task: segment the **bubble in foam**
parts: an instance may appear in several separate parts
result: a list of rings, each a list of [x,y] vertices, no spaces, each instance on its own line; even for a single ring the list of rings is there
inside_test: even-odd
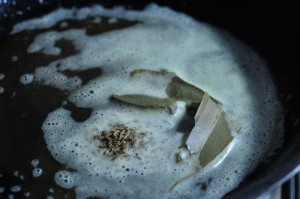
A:
[[[110,24],[112,24],[117,22],[118,21],[117,18],[113,18],[115,17],[111,18],[108,20],[109,25]]]
[[[60,25],[61,28],[65,28],[69,25],[68,24],[67,22],[64,22],[60,23]]]
[[[4,88],[0,86],[0,94],[4,93],[5,88],[4,90]]]
[[[14,199],[15,198],[13,194],[9,194],[8,197],[8,199]]]
[[[39,164],[39,160],[38,159],[34,159],[31,161],[31,164],[33,167],[37,167]]]
[[[71,172],[64,170],[57,172],[54,177],[55,182],[60,186],[64,188],[69,189],[73,188],[76,184],[78,180],[78,176],[75,174]]]
[[[14,186],[10,188],[11,192],[17,192],[21,191],[21,186],[17,185],[15,186]]]
[[[95,17],[93,21],[95,23],[100,23],[102,21],[101,17]]]
[[[16,56],[12,56],[11,59],[13,62],[14,62],[18,60],[18,57]]]
[[[42,168],[34,168],[32,171],[33,178],[34,176],[36,178],[41,176],[43,172]]]
[[[5,188],[4,187],[0,187],[0,194],[4,192],[5,190]]]
[[[30,74],[23,74],[20,78],[20,82],[25,85],[31,84],[32,83],[34,79],[34,75]]]
[[[23,12],[21,11],[16,11],[16,14],[19,15],[23,15]]]
[[[0,73],[0,81],[4,79],[5,78],[5,74],[4,73]]]
[[[24,192],[24,196],[26,197],[30,197],[30,192]]]
[[[25,178],[25,176],[23,174],[19,176],[20,180],[24,180]]]
[[[17,177],[19,176],[19,172],[20,171],[16,170],[14,172],[13,170],[13,175]]]

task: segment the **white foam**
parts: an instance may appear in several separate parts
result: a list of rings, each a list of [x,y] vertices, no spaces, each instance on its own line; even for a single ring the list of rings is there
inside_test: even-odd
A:
[[[58,9],[58,10],[53,12],[52,15],[46,15],[43,17],[30,20],[30,23],[26,22],[28,21],[21,22],[17,24],[14,26],[12,32],[11,30],[11,34],[15,34],[24,30],[32,30],[36,28],[37,27],[42,28],[46,28],[50,27],[56,23],[58,21],[62,19],[69,18],[71,18],[73,14],[73,12],[72,10]]]
[[[142,23],[123,30],[109,32],[101,35],[87,36],[84,30],[69,30],[58,32],[51,31],[40,34],[31,45],[34,50],[47,54],[53,53],[54,41],[60,38],[70,39],[79,51],[78,55],[59,60],[61,70],[81,70],[100,67],[104,74],[83,86],[79,77],[67,77],[57,70],[57,61],[36,69],[34,76],[37,82],[72,92],[67,99],[81,107],[91,107],[94,111],[86,121],[78,123],[71,118],[70,112],[60,107],[49,114],[42,127],[49,151],[56,160],[72,169],[72,172],[67,170],[59,171],[55,174],[55,182],[60,186],[68,189],[74,188],[78,198],[93,196],[117,198],[184,198],[220,198],[229,191],[235,188],[247,174],[253,170],[259,162],[263,160],[272,148],[280,143],[282,128],[281,108],[278,101],[275,88],[264,62],[250,49],[234,39],[225,32],[196,21],[182,14],[152,4],[144,12],[128,11],[121,7],[110,10],[97,6],[81,9],[75,12],[79,19],[92,15],[100,14],[108,17],[144,21]],[[167,110],[159,109],[150,111],[113,102],[108,98],[114,94],[141,94],[159,97],[166,97],[165,88],[172,76],[154,78],[146,74],[132,77],[129,73],[140,68],[154,70],[165,69],[175,73],[184,80],[206,91],[215,98],[222,102],[222,107],[228,114],[228,120],[238,122],[242,129],[238,135],[233,128],[233,134],[237,135],[233,143],[217,158],[208,166],[170,191],[175,182],[199,170],[199,161],[197,155],[192,155],[180,163],[176,163],[176,156],[180,149],[184,133],[177,129],[177,125],[181,120],[185,112],[185,105],[178,101],[176,114],[170,115]],[[113,161],[102,153],[98,146],[98,142],[92,139],[97,133],[110,129],[112,125],[119,123],[125,124],[139,132],[148,132],[142,141],[146,143],[145,148],[129,148],[128,153],[129,157],[118,158]],[[13,32],[38,27],[47,27],[61,19],[64,14],[67,19],[74,10],[61,9],[42,18],[21,23],[14,28]],[[194,186],[202,182],[209,182],[206,191]],[[50,23],[41,23],[46,18]],[[135,158],[136,153],[142,158]]]
[[[8,197],[8,199],[14,199],[15,198],[13,194],[9,194]]]
[[[71,172],[62,170],[63,171],[60,171],[56,173],[54,178],[56,183],[62,187],[68,189],[72,188],[76,185],[78,180],[78,176],[75,174]]]
[[[18,177],[19,175],[19,171],[17,170],[16,169],[13,173],[14,176]]]
[[[64,90],[69,90],[71,91],[75,89],[79,88],[82,82],[80,78],[76,76],[71,78],[69,78],[61,73],[57,72],[55,68],[49,67],[41,67],[35,70],[35,80],[40,83],[46,85],[50,85],[54,87],[57,87]]]
[[[20,180],[24,180],[25,178],[25,176],[23,174],[19,176]]]
[[[30,192],[25,192],[24,195],[26,197],[30,197]]]
[[[18,57],[16,56],[12,56],[11,59],[13,62],[14,62],[18,60]]]
[[[34,159],[31,161],[31,164],[33,167],[37,167],[39,164],[39,160],[38,159]]]
[[[27,51],[28,53],[32,53],[41,52],[48,55],[58,55],[61,53],[61,49],[57,47],[54,45],[57,40],[61,38],[61,35],[56,33],[55,31],[51,32],[47,32],[45,35],[43,34],[40,35],[35,38],[34,43],[33,43],[28,47]]]
[[[0,86],[0,94],[4,93],[5,89],[4,88]]]
[[[68,23],[66,22],[62,22],[60,25],[61,28],[66,28],[68,25]]]
[[[36,178],[41,176],[43,172],[42,168],[34,168],[32,171],[33,178],[34,176]]]
[[[0,73],[0,81],[4,79],[5,78],[5,74],[4,73]]]
[[[112,24],[117,22],[118,21],[117,18],[110,18],[108,21],[109,24]]]
[[[34,79],[34,75],[30,74],[23,74],[20,78],[20,82],[25,85],[31,84],[32,83]]]
[[[0,187],[0,194],[4,192],[5,190],[5,188],[4,187]]]
[[[18,185],[11,187],[10,191],[11,189],[11,192],[17,192],[21,191],[21,187]]]

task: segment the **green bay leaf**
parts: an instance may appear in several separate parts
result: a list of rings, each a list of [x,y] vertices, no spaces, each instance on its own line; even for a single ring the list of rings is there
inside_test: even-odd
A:
[[[153,75],[163,75],[172,74],[174,73],[168,72],[169,71],[163,69],[158,71],[157,70],[141,69],[136,69],[131,72],[131,76],[142,74],[147,73]]]
[[[193,85],[186,82],[177,76],[175,76],[167,86],[166,91],[167,95],[171,98],[177,100],[186,101],[188,105],[193,106],[197,106],[199,105],[201,101],[203,96],[204,96],[204,92],[200,89]]]
[[[113,95],[112,98],[120,101],[125,103],[141,107],[151,108],[162,107],[169,107],[172,113],[176,110],[176,104],[175,106],[176,101],[172,99],[168,98],[160,98],[151,96],[143,95]]]
[[[204,167],[217,157],[226,147],[230,144],[234,137],[231,134],[231,132],[227,122],[225,118],[225,114],[226,113],[222,112],[215,125],[215,126],[206,142],[200,152],[200,163],[202,167]]]

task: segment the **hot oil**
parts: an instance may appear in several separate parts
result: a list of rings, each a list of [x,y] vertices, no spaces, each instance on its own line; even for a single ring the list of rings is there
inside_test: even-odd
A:
[[[2,103],[1,112],[6,130],[4,141],[11,144],[3,145],[3,154],[9,161],[1,164],[4,194],[22,195],[30,191],[31,197],[44,195],[58,196],[67,195],[72,198],[76,192],[77,197],[100,197],[179,198],[219,198],[237,186],[242,179],[280,143],[282,128],[281,108],[276,96],[276,91],[263,61],[250,49],[234,39],[225,32],[197,22],[185,15],[152,5],[142,12],[126,11],[120,7],[110,11],[98,6],[76,10],[59,10],[42,18],[16,25],[10,37],[1,47],[1,71],[5,76],[0,82],[5,91],[0,95]],[[186,81],[206,91],[222,103],[222,107],[228,114],[228,119],[233,123],[237,122],[242,129],[239,134],[233,127],[232,133],[235,137],[233,143],[214,161],[207,167],[201,170],[197,156],[193,156],[189,161],[180,164],[176,163],[176,155],[188,133],[177,124],[193,119],[186,115],[185,102],[177,102],[177,111],[172,116],[167,110],[161,109],[149,110],[126,105],[110,100],[111,95],[134,94],[144,94],[159,97],[166,97],[165,89],[168,79],[162,78],[151,79],[148,75],[141,75],[133,78],[130,74],[136,69],[165,70],[175,73]],[[115,125],[123,125],[143,136],[139,138],[137,146],[130,148],[125,156],[114,158],[107,156],[99,146],[99,140],[93,140],[94,137],[115,128]],[[31,161],[38,158],[43,171],[40,177],[33,177]],[[174,188],[173,184],[198,171],[193,178],[188,179]],[[21,185],[21,191],[12,193],[10,188],[16,185]],[[14,176],[15,169],[23,173],[25,179]],[[4,152],[14,145],[9,156]],[[25,75],[25,81],[19,81]]]

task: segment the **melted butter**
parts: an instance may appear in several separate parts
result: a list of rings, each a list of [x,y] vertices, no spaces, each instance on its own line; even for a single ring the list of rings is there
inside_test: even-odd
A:
[[[253,51],[224,32],[169,9],[152,5],[143,11],[127,11],[121,8],[108,10],[98,6],[77,10],[77,17],[70,14],[75,11],[61,9],[44,17],[52,23],[46,24],[41,18],[16,25],[12,33],[16,33],[25,29],[34,29],[49,26],[66,17],[72,23],[91,16],[104,16],[108,24],[114,25],[121,19],[135,22],[121,29],[113,28],[102,34],[91,34],[82,27],[68,29],[68,24],[63,25],[61,31],[50,31],[39,34],[27,49],[27,53],[39,53],[58,56],[62,52],[56,42],[63,41],[71,41],[76,53],[39,67],[33,72],[34,82],[70,92],[68,100],[76,106],[93,109],[89,118],[80,122],[74,121],[70,112],[63,107],[57,109],[49,114],[42,127],[49,151],[56,160],[73,170],[58,170],[54,177],[57,184],[65,188],[74,188],[79,199],[94,196],[117,198],[183,198],[219,198],[237,186],[246,175],[253,170],[258,163],[263,160],[275,146],[279,145],[282,128],[279,102],[276,96],[276,91],[264,63]],[[239,134],[232,132],[236,136],[233,143],[220,156],[204,169],[171,190],[175,183],[185,177],[199,170],[199,162],[196,156],[181,163],[176,163],[176,154],[180,151],[185,135],[178,126],[185,116],[185,103],[177,102],[177,112],[172,116],[164,109],[148,110],[119,104],[110,100],[110,95],[141,94],[159,97],[166,97],[165,88],[169,80],[168,78],[152,78],[146,75],[142,75],[132,78],[129,73],[140,68],[154,70],[164,69],[175,73],[184,80],[206,91],[222,103],[222,107],[228,114],[228,120],[238,121],[242,128]],[[142,141],[146,143],[144,147],[128,149],[129,157],[119,157],[114,160],[104,155],[99,146],[92,138],[100,132],[110,129],[115,124],[123,124],[146,134]],[[60,71],[81,71],[100,69],[102,74],[85,83],[80,76],[66,74]],[[98,27],[105,21],[103,17],[96,21]],[[204,190],[198,185],[207,184]]]

